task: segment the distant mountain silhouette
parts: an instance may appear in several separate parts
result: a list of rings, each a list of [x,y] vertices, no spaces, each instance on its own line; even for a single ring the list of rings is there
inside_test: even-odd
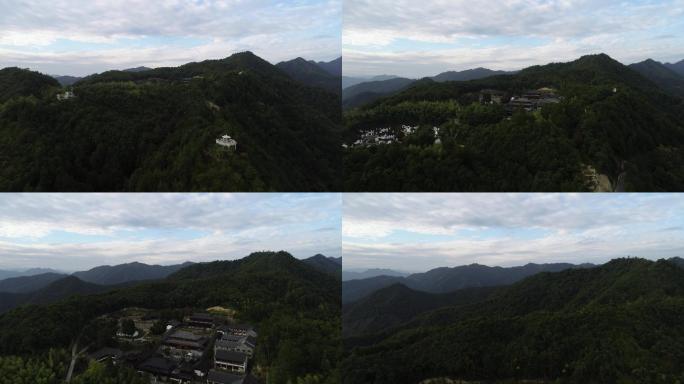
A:
[[[684,76],[684,60],[682,60],[675,63],[666,63],[664,64],[666,67],[682,76]]]
[[[375,100],[392,95],[404,89],[413,84],[415,80],[404,78],[394,78],[385,80],[365,82],[345,88],[342,93],[343,105],[344,109],[352,108],[369,103]]]
[[[162,279],[194,263],[187,262],[182,264],[165,266],[157,265],[149,265],[137,262],[132,263],[123,264],[112,266],[100,266],[86,271],[74,272],[74,276],[86,282],[102,285],[113,285],[136,281],[153,280]]]
[[[367,82],[380,81],[387,80],[399,77],[394,75],[379,75],[375,76],[367,77],[362,77],[342,76],[342,85],[343,89],[362,83]]]
[[[39,97],[46,91],[53,87],[60,87],[58,81],[51,77],[40,73],[14,67],[0,69],[0,103],[3,103],[11,98],[19,96],[32,96]]]
[[[344,303],[356,301],[380,289],[396,283],[400,283],[412,289],[432,293],[443,293],[450,292],[465,288],[478,287],[486,287],[508,285],[540,272],[554,272],[568,269],[593,267],[593,264],[587,264],[575,265],[566,263],[540,264],[529,263],[523,266],[509,267],[492,267],[476,264],[454,267],[441,267],[422,273],[411,274],[405,277],[393,276],[378,276],[359,280],[343,281],[342,299]]]
[[[8,293],[4,292],[0,293],[0,313],[3,313],[21,305],[38,304],[49,304],[76,295],[87,295],[105,292],[117,288],[113,286],[104,286],[85,282],[74,276],[68,276],[57,280],[33,292],[27,293]]]
[[[320,67],[330,74],[337,77],[342,77],[342,57],[333,60],[329,62],[312,62]]]
[[[295,80],[307,85],[322,88],[331,92],[340,93],[341,87],[340,77],[330,73],[327,69],[325,69],[314,62],[308,61],[300,57],[289,61],[277,63],[276,66]]]
[[[26,293],[35,291],[44,287],[58,280],[63,278],[68,275],[53,272],[27,276],[16,277],[0,280],[0,292],[19,293]]]
[[[410,274],[389,269],[379,268],[374,269],[368,269],[364,271],[342,271],[342,277],[343,281],[361,279],[365,279],[377,276],[397,276],[404,277]]]
[[[652,81],[662,89],[674,95],[684,96],[684,76],[678,73],[659,62],[649,59],[642,62],[629,65],[628,67],[633,69],[648,79]]]
[[[125,69],[121,71],[126,72],[133,72],[131,73],[142,72],[152,70],[152,68],[147,67],[143,66],[139,66],[139,67]]]
[[[327,257],[321,254],[316,255],[311,257],[303,260],[302,261],[320,271],[339,277],[342,267],[342,258]]]
[[[515,73],[506,71],[492,70],[486,68],[478,67],[479,68],[465,70],[461,71],[449,71],[441,73],[435,76],[431,77],[434,81],[440,82],[451,81],[465,81],[479,79],[497,75],[510,74]]]
[[[0,280],[17,277],[27,276],[31,276],[48,273],[63,273],[54,269],[46,268],[30,268],[32,269],[18,270],[0,270]]]
[[[63,76],[53,75],[52,77],[56,79],[62,86],[69,86],[74,84],[82,79],[82,77],[68,76]]]

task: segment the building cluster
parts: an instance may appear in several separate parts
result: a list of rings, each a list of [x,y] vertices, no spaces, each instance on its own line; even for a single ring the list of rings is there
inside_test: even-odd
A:
[[[256,379],[249,373],[249,364],[256,347],[257,333],[252,326],[240,324],[226,324],[209,313],[195,313],[185,318],[183,322],[169,321],[156,349],[147,352],[139,351],[123,352],[114,348],[104,348],[90,355],[90,359],[102,362],[110,361],[114,364],[126,364],[151,377],[151,383],[208,384],[244,384],[257,383]]]
[[[57,94],[56,97],[58,101],[63,101],[75,98],[75,94],[74,94],[73,90],[67,90],[63,92]]]
[[[419,126],[401,125],[400,129],[388,127],[367,130],[361,133],[361,134],[357,140],[353,142],[352,147],[363,147],[395,143],[401,140],[401,138],[414,134],[418,130]],[[436,144],[441,143],[439,136],[440,128],[438,127],[434,127],[432,128]],[[347,148],[348,147],[345,143],[343,147]]]
[[[544,105],[558,103],[561,101],[561,97],[556,94],[556,89],[545,87],[535,90],[531,90],[515,95],[508,97],[507,93],[499,90],[485,89],[480,91],[479,96],[480,103],[485,104],[498,104],[503,105],[508,113],[511,114],[518,110],[523,110],[528,112],[532,112],[541,109]]]

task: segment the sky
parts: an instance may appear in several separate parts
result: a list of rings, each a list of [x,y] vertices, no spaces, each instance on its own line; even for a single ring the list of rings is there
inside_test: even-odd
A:
[[[14,66],[35,70],[48,74],[81,76],[113,69],[123,69],[141,66],[155,67],[180,65],[188,62],[224,58],[233,53],[248,50],[273,63],[293,59],[299,56],[312,60],[329,61],[341,55],[341,0],[89,0],[0,0],[0,68]]]
[[[339,194],[314,193],[310,194],[100,194],[89,193],[85,194],[0,194],[0,270],[12,270],[42,267],[68,272],[84,270],[101,265],[113,265],[132,262],[167,265],[191,261],[196,262],[242,258],[252,252],[267,250],[277,251],[284,250],[299,258],[307,258],[319,253],[334,257],[341,257],[341,199]]]
[[[345,0],[343,11],[343,66],[345,76],[365,76],[387,74],[416,78],[435,75],[448,70],[462,70],[481,67],[497,70],[518,70],[531,65],[570,61],[587,54],[605,53],[626,65],[650,58],[665,62],[675,62],[684,59],[684,0],[509,0],[493,1],[471,0]]]
[[[343,269],[348,270],[376,268],[389,268],[401,271],[420,272],[439,267],[450,267],[475,263],[493,266],[515,266],[535,262],[603,263],[614,258],[632,256],[654,259],[684,256],[684,197],[678,194],[455,194],[344,194],[343,201],[342,246],[343,250]]]

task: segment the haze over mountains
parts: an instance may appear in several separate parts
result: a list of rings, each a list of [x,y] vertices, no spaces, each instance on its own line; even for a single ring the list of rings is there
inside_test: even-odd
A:
[[[534,274],[512,285],[484,288],[469,288],[438,294],[417,291],[400,284],[388,286],[352,304],[346,304],[343,311],[343,331],[346,336],[342,374],[344,383],[417,383],[429,379],[446,379],[500,383],[516,381],[547,382],[594,382],[598,377],[603,382],[618,382],[622,381],[651,382],[657,377],[673,383],[682,378],[680,366],[684,353],[678,347],[684,340],[679,322],[684,313],[684,271],[681,258],[653,261],[635,258],[613,260],[600,266]]]
[[[480,287],[488,287],[508,285],[540,272],[555,272],[567,269],[584,268],[592,268],[594,264],[581,264],[577,265],[566,263],[538,264],[530,263],[523,266],[509,267],[492,267],[478,264],[474,264],[454,267],[445,267],[437,268],[421,273],[416,273],[405,276],[390,276],[382,275],[359,279],[343,281],[342,296],[343,303],[350,303],[361,299],[380,289],[396,284],[401,284],[414,290],[432,293],[443,293],[450,292],[465,288]]]
[[[370,78],[366,80],[359,78],[347,78],[346,85],[343,79],[343,91],[342,95],[343,103],[343,109],[348,109],[358,107],[372,102],[383,97],[387,97],[392,95],[407,88],[419,80],[387,75],[382,75]],[[460,71],[449,71],[441,73],[435,76],[423,78],[438,82],[455,81],[465,81],[479,79],[496,75],[511,74],[516,72],[498,71],[491,70],[481,67]]]

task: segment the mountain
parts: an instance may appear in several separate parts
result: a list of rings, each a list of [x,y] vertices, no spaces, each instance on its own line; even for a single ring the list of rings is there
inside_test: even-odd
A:
[[[0,191],[11,191],[318,191],[339,190],[341,163],[339,95],[295,81],[275,66],[248,51],[225,58],[139,72],[110,71],[86,77],[73,86],[73,98],[60,101],[57,97],[61,89],[47,87],[45,95],[33,101],[25,98],[28,94],[13,94],[13,101],[0,109]],[[234,150],[217,145],[216,139],[228,134],[238,142]]]
[[[344,89],[349,87],[355,85],[366,82],[380,81],[387,80],[398,77],[394,75],[376,75],[378,76],[366,77],[362,77],[342,76],[342,88]]]
[[[664,65],[669,69],[677,73],[682,76],[684,76],[684,59],[680,61],[675,63],[665,63]]]
[[[63,76],[53,75],[52,77],[58,81],[62,86],[69,86],[74,84],[82,79],[82,77],[68,76]]]
[[[348,337],[381,332],[400,325],[423,313],[447,306],[462,305],[484,301],[499,288],[491,287],[467,288],[453,292],[436,294],[413,290],[400,283],[396,283],[387,287],[380,289],[357,301],[343,306],[343,336]]]
[[[61,85],[55,79],[49,76],[27,70],[13,67],[0,69],[0,104],[1,104],[12,98],[19,96],[29,96],[40,97],[46,92]]]
[[[373,101],[396,93],[410,86],[415,80],[404,78],[393,78],[386,80],[366,82],[351,86],[344,89],[342,94],[343,104],[343,108],[347,109],[357,107],[369,103]]]
[[[32,269],[18,270],[0,270],[0,280],[17,277],[27,276],[31,276],[48,273],[57,273],[59,274],[63,272],[48,268],[30,268]]]
[[[633,69],[648,79],[652,81],[661,88],[666,91],[675,95],[684,96],[684,76],[677,73],[671,69],[660,63],[651,59],[644,60],[645,61],[629,65],[629,68]]]
[[[507,74],[511,74],[512,72],[492,70],[486,68],[478,67],[479,68],[465,70],[461,71],[450,71],[444,72],[432,77],[431,79],[437,82],[456,81],[465,81],[478,79],[485,78],[491,76]]]
[[[358,280],[344,281],[342,287],[342,299],[344,303],[354,302],[382,288],[398,283],[402,284],[412,289],[433,293],[444,293],[472,287],[488,287],[508,285],[535,274],[543,272],[554,272],[576,268],[590,268],[595,265],[589,264],[576,265],[564,263],[538,264],[530,263],[523,266],[507,267],[493,267],[477,264],[453,267],[441,267],[422,273],[411,274],[405,277],[397,276],[379,276]]]
[[[105,293],[75,296],[47,305],[25,305],[0,315],[0,356],[29,355],[36,359],[46,358],[49,350],[65,350],[78,338],[79,345],[90,346],[89,351],[95,351],[111,342],[117,327],[111,328],[111,320],[121,315],[121,309],[132,308],[157,316],[183,316],[219,305],[236,311],[237,320],[254,326],[258,331],[257,345],[270,353],[255,353],[254,361],[269,372],[269,379],[277,377],[284,382],[303,382],[305,377],[315,377],[322,382],[339,382],[340,331],[340,280],[325,273],[319,272],[286,252],[255,252],[239,260],[193,264],[164,279],[111,290]]]
[[[565,270],[560,272],[538,274],[495,292],[484,301],[454,305],[422,313],[403,325],[389,332],[348,339],[342,366],[343,383],[417,383],[427,379],[446,378],[457,381],[502,383],[507,382],[651,382],[657,377],[666,382],[677,382],[684,378],[680,363],[684,360],[684,332],[679,321],[684,315],[684,270],[665,260],[618,259],[594,268]]]
[[[86,271],[82,271],[73,273],[74,276],[86,282],[102,285],[115,285],[135,281],[154,280],[163,279],[172,274],[194,263],[188,262],[181,264],[165,266],[155,265],[149,265],[137,262],[132,263],[123,264],[112,266],[99,266]]]
[[[320,254],[311,257],[303,260],[307,264],[315,268],[320,271],[330,274],[334,276],[339,277],[342,269],[342,258],[327,257]]]
[[[152,70],[152,68],[147,67],[143,66],[139,66],[139,67],[125,69],[122,71],[127,72],[132,72],[132,73],[148,71]]]
[[[317,65],[333,76],[340,77],[342,76],[342,57],[333,60],[329,62],[313,62]]]
[[[395,270],[378,268],[361,271],[349,270],[342,272],[342,277],[343,281],[362,279],[365,279],[378,276],[397,276],[404,277],[410,274],[407,273],[396,271]]]
[[[603,54],[584,56],[574,61],[529,67],[515,73],[462,82],[439,82],[422,80],[398,93],[345,113],[344,141],[349,146],[344,151],[345,191],[410,191],[414,192],[503,191],[684,191],[684,98],[670,94],[636,71]],[[365,134],[374,128],[391,128],[396,135],[394,142],[388,145],[363,144]],[[418,132],[402,137],[401,125],[420,126]],[[440,127],[438,142],[434,136],[431,127]],[[352,145],[360,139],[362,145]]]
[[[0,314],[8,311],[21,305],[34,305],[47,304],[59,301],[72,296],[84,295],[88,295],[105,292],[114,288],[94,284],[85,282],[74,276],[64,276],[51,282],[34,291],[14,292],[16,293],[4,292],[0,293]]]
[[[0,292],[17,293],[23,293],[32,292],[42,288],[56,281],[65,277],[66,275],[58,273],[44,273],[35,275],[16,277],[0,280]]]
[[[292,60],[278,63],[276,66],[295,80],[307,85],[321,88],[334,93],[339,93],[341,88],[340,77],[331,73],[326,69],[313,62],[312,62],[299,57]]]

